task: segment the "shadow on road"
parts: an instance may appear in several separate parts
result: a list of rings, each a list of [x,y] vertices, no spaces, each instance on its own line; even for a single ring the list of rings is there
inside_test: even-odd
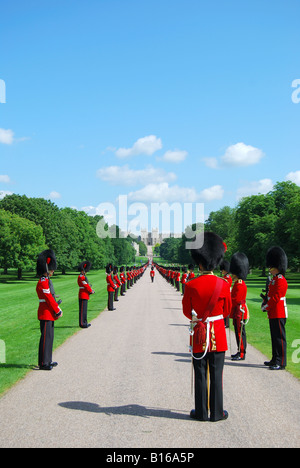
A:
[[[60,406],[67,409],[81,411],[103,414],[106,414],[107,416],[116,415],[121,415],[138,416],[144,418],[157,417],[162,418],[173,419],[186,420],[190,419],[189,415],[175,411],[171,410],[155,408],[150,408],[143,406],[134,404],[130,405],[107,407],[102,407],[97,404],[88,402],[76,401],[70,401],[66,402],[59,403],[59,407]]]

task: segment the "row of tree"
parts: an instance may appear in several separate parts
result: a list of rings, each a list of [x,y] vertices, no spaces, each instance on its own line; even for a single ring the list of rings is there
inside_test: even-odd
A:
[[[0,203],[0,266],[5,270],[12,268],[18,269],[18,278],[22,276],[22,270],[34,270],[37,256],[42,250],[49,248],[55,250],[59,269],[64,273],[77,267],[80,262],[87,259],[92,262],[93,268],[98,269],[103,268],[109,262],[119,265],[124,264],[129,264],[135,261],[136,252],[131,239],[107,238],[99,238],[96,232],[97,223],[103,218],[99,216],[89,216],[84,212],[69,208],[60,209],[53,202],[40,198],[30,198],[13,194],[5,197]]]
[[[241,199],[235,208],[226,206],[219,210],[211,213],[204,226],[205,231],[213,231],[219,234],[229,247],[225,258],[230,259],[234,252],[239,251],[243,252],[248,256],[251,268],[260,268],[265,272],[265,256],[268,248],[274,245],[279,245],[286,251],[289,261],[289,266],[292,271],[300,271],[300,187],[291,182],[280,182],[275,185],[272,191],[266,194],[254,195]],[[184,235],[182,239],[167,239],[160,247],[160,256],[170,262],[185,264],[191,263],[191,256],[184,246],[187,239]],[[194,224],[191,229],[197,229]]]

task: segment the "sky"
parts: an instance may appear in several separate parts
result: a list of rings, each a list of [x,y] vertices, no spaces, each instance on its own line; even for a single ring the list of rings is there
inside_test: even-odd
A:
[[[149,208],[154,203],[203,205],[204,216],[225,206],[235,207],[243,196],[269,192],[277,182],[291,180],[300,186],[300,66],[299,55],[300,33],[299,22],[300,0],[12,0],[0,0],[0,198],[10,193],[50,199],[60,207],[73,207],[92,215],[103,214],[103,204],[114,205],[118,214],[120,196],[127,197],[126,217],[130,220],[138,203]]]

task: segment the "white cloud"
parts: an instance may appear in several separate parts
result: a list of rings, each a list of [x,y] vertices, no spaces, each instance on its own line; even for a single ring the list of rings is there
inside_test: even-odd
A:
[[[1,200],[7,195],[12,195],[13,193],[14,192],[4,191],[0,191],[0,200]]]
[[[224,189],[220,186],[215,186],[205,189],[199,193],[193,188],[180,187],[176,185],[172,186],[165,182],[158,184],[152,183],[147,185],[141,189],[134,192],[129,192],[128,197],[129,201],[152,202],[177,202],[184,203],[205,202],[209,202],[215,200],[220,200],[224,194]]]
[[[287,175],[285,179],[288,181],[289,181],[293,182],[299,186],[300,186],[300,171],[294,171],[296,172],[291,172]]]
[[[0,175],[0,183],[4,183],[9,184],[11,181],[9,176],[7,175]]]
[[[120,148],[116,150],[116,156],[120,158],[125,158],[144,154],[150,156],[154,153],[162,148],[162,142],[160,138],[158,138],[154,135],[151,135],[138,139],[131,148]]]
[[[51,193],[50,191],[49,198],[53,200],[54,199],[59,199],[61,198],[61,194],[55,191],[52,191]]]
[[[221,159],[222,164],[226,166],[247,166],[257,164],[262,158],[265,154],[261,150],[252,146],[242,143],[238,143],[229,147],[228,147],[225,153]]]
[[[130,169],[128,165],[120,167],[121,166],[111,166],[104,168],[99,169],[97,172],[97,177],[104,181],[108,182],[114,185],[143,185],[156,182],[156,183],[169,182],[176,180],[177,177],[175,173],[171,172],[167,173],[164,170],[155,168],[150,165],[145,168],[146,169],[136,170]]]
[[[274,185],[271,179],[265,178],[267,179],[262,179],[258,181],[248,182],[237,190],[237,198],[239,199],[243,197],[260,194],[266,194],[272,190]]]
[[[9,145],[13,143],[14,139],[14,133],[12,130],[8,129],[7,130],[0,128],[0,143]]]
[[[216,185],[209,188],[203,190],[200,194],[200,198],[205,202],[209,202],[215,200],[220,200],[223,198],[224,194],[224,190],[221,185]]]
[[[253,165],[258,164],[265,155],[261,149],[251,146],[241,142],[234,145],[229,146],[226,150],[225,154],[220,158],[220,162],[216,157],[209,157],[203,158],[203,160],[207,166],[213,169],[217,169],[227,167],[244,167]]]
[[[163,155],[162,160],[163,160],[167,162],[175,163],[179,163],[185,160],[186,159],[188,155],[187,151],[175,150],[173,151],[169,150]]]

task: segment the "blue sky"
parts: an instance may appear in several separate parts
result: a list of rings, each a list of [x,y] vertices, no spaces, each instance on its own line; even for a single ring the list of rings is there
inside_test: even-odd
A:
[[[0,101],[0,196],[9,193],[25,194],[30,197],[51,198],[59,207],[70,206],[95,214],[102,202],[115,203],[119,195],[128,195],[128,203],[139,202],[188,202],[205,204],[205,215],[226,205],[234,207],[241,196],[268,192],[277,181],[292,180],[300,186],[300,102],[300,80],[299,46],[300,42],[299,14],[300,6],[299,0],[183,0],[0,0],[0,84],[5,83],[5,103]]]

